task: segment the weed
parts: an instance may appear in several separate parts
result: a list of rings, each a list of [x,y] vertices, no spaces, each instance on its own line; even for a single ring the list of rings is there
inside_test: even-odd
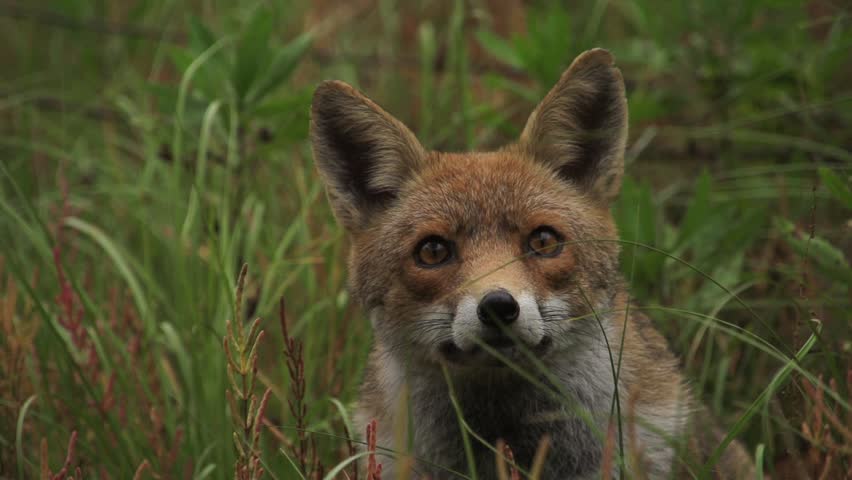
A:
[[[311,473],[314,478],[322,478],[324,469],[318,457],[315,436],[309,434],[309,427],[306,421],[307,411],[303,349],[303,343],[289,334],[284,300],[281,299],[279,309],[279,319],[285,346],[284,353],[286,363],[290,378],[290,394],[287,400],[291,415],[295,422],[294,428],[296,437],[296,441],[291,444],[291,452],[297,461],[301,473],[307,478]]]
[[[742,439],[765,474],[832,479],[850,475],[850,299],[852,95],[848,54],[852,41],[851,13],[843,2],[766,0],[578,2],[568,10],[558,2],[403,2],[368,0],[339,9],[339,0],[277,2],[101,2],[70,0],[59,5],[14,3],[0,6],[0,53],[6,74],[0,78],[0,439],[0,477],[41,478],[88,475],[119,478],[297,478],[363,477],[391,446],[377,445],[373,424],[364,451],[361,428],[349,421],[372,336],[367,322],[346,293],[345,240],[326,203],[308,151],[307,132],[311,90],[321,79],[338,78],[360,86],[413,128],[428,148],[491,148],[515,137],[534,102],[579,51],[598,45],[613,50],[627,82],[631,117],[627,180],[614,211],[622,241],[622,263],[636,309],[650,312],[681,358],[693,388],[725,426],[725,437]],[[619,450],[615,417],[602,435],[605,471],[617,471],[632,461],[641,471],[641,455]],[[259,339],[278,313],[284,339],[284,359],[275,340]],[[533,476],[507,459],[505,478]],[[259,273],[250,281],[240,274],[243,263]]]
[[[65,459],[60,469],[55,473],[52,472],[48,463],[48,444],[47,440],[43,438],[41,442],[40,455],[40,470],[41,474],[40,476],[41,480],[67,480],[82,479],[82,472],[80,466],[74,467],[77,441],[77,432],[73,430],[68,442]]]
[[[260,436],[263,425],[263,419],[271,389],[267,388],[259,402],[254,392],[258,370],[257,361],[257,352],[258,346],[264,335],[264,331],[260,329],[260,319],[253,321],[246,332],[241,324],[237,323],[242,318],[243,296],[247,271],[245,264],[240,272],[236,289],[236,299],[233,320],[226,323],[226,333],[223,344],[227,362],[227,371],[232,387],[225,392],[230,408],[230,413],[234,428],[233,439],[237,457],[234,467],[236,480],[259,480],[264,474],[260,456]]]

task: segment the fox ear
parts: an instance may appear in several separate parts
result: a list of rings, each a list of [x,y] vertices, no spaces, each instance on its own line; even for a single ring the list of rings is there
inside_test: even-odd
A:
[[[327,81],[320,84],[313,95],[311,115],[311,136],[314,159],[321,175],[326,184],[330,202],[338,219],[346,229],[355,230],[365,227],[372,216],[388,206],[396,197],[401,185],[419,170],[425,157],[424,150],[409,129],[365,96],[347,84],[339,81]]]
[[[551,166],[563,178],[578,186],[587,194],[603,205],[608,205],[619,193],[624,166],[623,158],[627,136],[627,104],[623,80],[611,54],[604,49],[593,49],[578,56],[530,116],[521,136],[520,145],[537,160]]]

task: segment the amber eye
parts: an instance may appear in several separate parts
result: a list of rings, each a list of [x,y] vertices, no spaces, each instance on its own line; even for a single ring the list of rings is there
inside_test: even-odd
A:
[[[415,250],[415,259],[418,265],[425,268],[430,268],[439,266],[450,260],[453,252],[451,243],[447,240],[438,236],[430,236],[420,241]]]
[[[552,257],[556,256],[562,251],[563,245],[562,240],[558,233],[550,227],[542,226],[534,230],[530,235],[528,239],[528,248],[530,252],[536,255],[546,257]]]

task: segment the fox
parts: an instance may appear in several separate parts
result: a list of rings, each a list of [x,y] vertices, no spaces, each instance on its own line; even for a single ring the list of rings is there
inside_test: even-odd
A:
[[[382,458],[385,478],[497,478],[506,459],[498,445],[509,445],[515,467],[527,473],[534,467],[542,479],[641,478],[688,478],[709,473],[712,478],[751,478],[754,467],[743,445],[735,440],[704,467],[725,438],[722,429],[692,391],[665,339],[644,314],[630,308],[628,288],[619,267],[620,246],[611,207],[621,188],[628,131],[628,109],[624,80],[611,52],[595,48],[579,55],[531,113],[517,141],[494,151],[448,152],[426,150],[410,129],[352,86],[332,79],[319,84],[312,98],[310,128],[313,157],[333,213],[349,238],[348,285],[351,296],[364,311],[373,329],[373,342],[364,373],[355,420],[361,427],[376,420],[379,453],[396,452]]]

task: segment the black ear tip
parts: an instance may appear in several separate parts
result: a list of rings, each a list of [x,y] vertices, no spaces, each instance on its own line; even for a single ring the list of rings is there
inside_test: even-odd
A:
[[[312,110],[316,112],[324,107],[337,104],[342,100],[348,98],[357,98],[361,96],[355,88],[344,82],[339,80],[325,80],[318,85],[315,90],[312,99]]]
[[[607,84],[613,85],[619,90],[624,91],[624,81],[620,70],[616,65],[614,55],[608,50],[601,48],[595,48],[586,51],[578,55],[563,74],[560,83],[568,84],[572,79],[579,78],[584,78],[592,82],[600,85]]]
[[[610,51],[602,48],[593,48],[578,55],[572,63],[572,66],[600,65],[615,66],[615,58]]]
[[[351,91],[355,89],[350,85],[345,82],[338,80],[325,80],[320,82],[315,91],[314,96],[322,95],[336,91]]]
[[[615,62],[615,57],[610,51],[600,48],[594,48],[581,53],[573,61],[563,74],[563,80],[576,75],[581,75],[596,72],[600,74],[607,74],[615,76],[617,79],[621,79],[620,71]]]

